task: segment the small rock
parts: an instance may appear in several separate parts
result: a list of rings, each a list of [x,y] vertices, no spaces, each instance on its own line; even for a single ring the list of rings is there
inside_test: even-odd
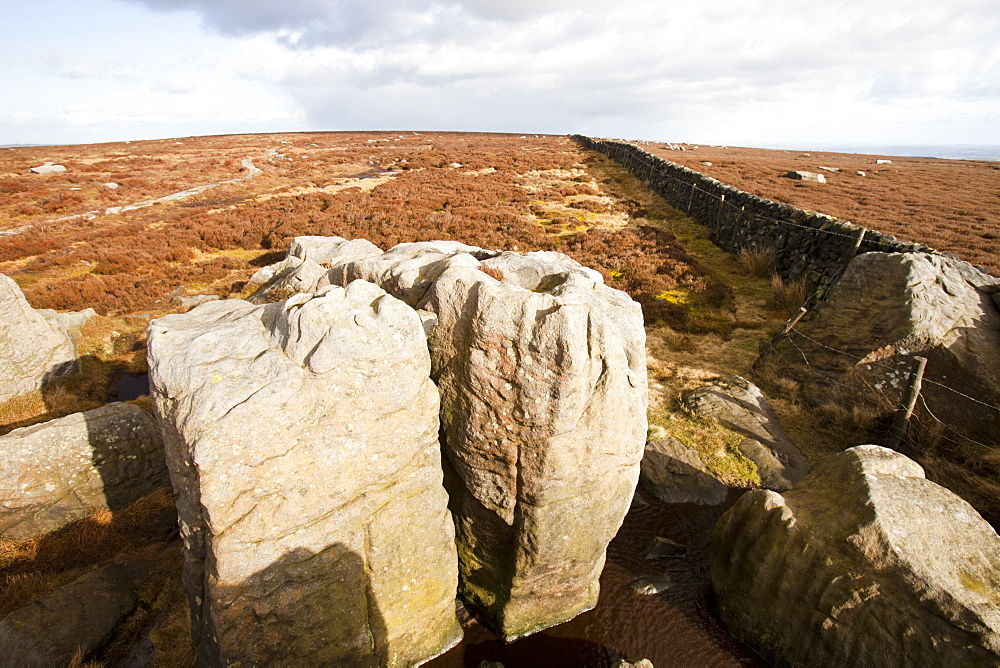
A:
[[[647,552],[646,559],[680,558],[687,554],[688,550],[686,546],[664,537],[657,536],[650,542],[650,546]]]
[[[460,168],[464,166],[461,163],[453,162],[449,164],[450,167],[455,168]]]
[[[791,171],[786,174],[786,177],[803,181],[821,183],[826,183],[826,179],[824,175],[818,173],[805,171]]]
[[[703,161],[699,163],[704,166],[713,166],[713,163],[708,161]]]
[[[47,162],[40,166],[30,168],[30,171],[36,174],[40,174],[61,173],[67,171],[67,169],[64,165],[54,164],[51,162]]]
[[[188,308],[192,308],[207,302],[210,301],[214,301],[220,299],[219,295],[202,294],[185,297],[175,297],[180,303],[182,307]]]
[[[136,609],[139,600],[136,594],[137,581],[147,567],[138,561],[110,564],[91,572],[39,599],[7,615],[0,623],[0,647],[6,659],[0,659],[0,665],[22,668],[42,668],[50,666],[65,666],[71,661],[80,647],[84,656],[100,648],[108,640],[119,623]]]
[[[633,593],[644,596],[660,594],[670,588],[673,584],[672,580],[668,574],[654,576],[644,576],[636,579],[629,583],[629,588]]]
[[[861,170],[859,170],[855,173],[860,176],[865,177],[867,176],[866,172]]]
[[[110,189],[115,189],[119,188],[119,184],[114,182],[103,183],[102,185]]]
[[[891,165],[893,164],[892,160],[884,159],[877,159],[876,162],[877,165]]]
[[[818,170],[819,169],[826,171],[835,173],[839,173],[841,170],[838,168],[829,167],[825,166],[818,166]]]
[[[708,471],[697,452],[686,446],[674,437],[668,436],[662,439],[651,440],[646,443],[644,454],[640,466],[640,482],[646,491],[666,503],[692,503],[715,505],[725,500],[728,488]]]
[[[637,660],[631,661],[624,659],[619,659],[611,668],[654,668],[653,663],[649,660],[644,658]]]
[[[748,435],[753,441],[740,443],[741,451],[757,465],[764,487],[778,491],[784,491],[790,488],[809,472],[809,462],[784,431],[773,412],[765,396],[755,385],[738,376],[719,378],[714,384],[686,392],[682,397],[682,406],[694,415],[716,419],[731,428]]]

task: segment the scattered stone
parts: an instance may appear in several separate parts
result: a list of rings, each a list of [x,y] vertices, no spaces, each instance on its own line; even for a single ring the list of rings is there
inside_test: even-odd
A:
[[[663,439],[651,440],[646,443],[644,456],[641,462],[640,482],[645,490],[665,503],[694,503],[712,505],[724,502],[729,488],[712,475],[705,466],[697,452],[681,443],[678,439],[669,436]]]
[[[713,163],[708,161],[703,161],[699,163],[701,164],[701,165],[710,167],[713,166]]]
[[[901,405],[916,355],[928,359],[918,412],[928,409],[951,429],[976,441],[989,442],[1000,432],[1000,412],[983,407],[1000,405],[1000,316],[993,298],[1000,289],[1000,278],[984,275],[962,261],[936,254],[867,252],[856,256],[810,318],[802,320],[791,335],[793,341],[781,340],[758,361],[758,366],[777,358],[782,374],[798,383],[801,396],[809,406],[829,405],[877,418],[887,415]]]
[[[899,453],[867,444],[824,458],[797,487],[783,495],[767,490],[748,491],[716,524],[711,543],[711,578],[721,618],[735,634],[777,665],[905,665],[931,657],[936,665],[998,665],[1000,657],[1000,538],[971,506],[946,489],[926,480],[920,466]]]
[[[166,316],[150,323],[148,339],[152,400],[162,426],[172,480],[176,492],[185,554],[184,580],[192,611],[193,636],[201,661],[210,665],[291,663],[305,665],[417,665],[443,652],[462,638],[455,614],[455,584],[458,578],[454,530],[442,479],[437,390],[430,378],[431,363],[420,318],[415,311],[370,283],[357,281],[344,288],[330,286],[277,303],[256,306],[240,300],[211,301],[187,313]]]
[[[66,172],[67,168],[63,165],[47,162],[40,166],[30,168],[30,172],[37,174],[45,174]]]
[[[892,160],[886,159],[877,159],[876,162],[877,165],[891,165],[893,164]]]
[[[716,419],[727,426],[752,438],[739,444],[741,452],[757,466],[764,487],[778,491],[790,489],[809,472],[809,461],[785,433],[765,396],[755,385],[738,376],[719,378],[714,384],[684,393],[682,397],[682,406],[694,415]]]
[[[789,171],[785,176],[789,178],[809,182],[822,183],[826,183],[826,177],[822,174],[805,171]]]
[[[673,582],[668,574],[653,576],[644,576],[636,579],[629,583],[630,590],[635,594],[644,596],[657,595],[665,591],[673,586]]]
[[[0,437],[0,534],[14,540],[22,540],[55,530],[100,508],[119,509],[160,487],[169,484],[160,434],[154,418],[138,406],[122,403],[112,403],[93,410],[14,430]]]
[[[118,183],[113,182],[103,183],[102,185],[108,188],[113,190],[118,188],[120,187]]]
[[[463,164],[455,162],[453,162],[449,164],[450,167],[455,168],[459,168],[463,167]]]
[[[839,173],[841,170],[838,168],[829,167],[823,166],[818,166],[818,169],[834,173]]]
[[[80,649],[84,657],[101,648],[111,637],[118,624],[137,608],[139,601],[137,594],[138,580],[148,567],[140,562],[124,562],[103,566],[57,589],[34,602],[11,613],[0,621],[0,665],[4,668],[45,668],[68,665]]]
[[[686,546],[664,537],[657,536],[653,538],[647,551],[646,559],[680,558],[687,554],[688,550]]]
[[[861,170],[859,170],[855,173],[860,176],[865,177],[867,176],[866,172]]]
[[[0,273],[0,370],[0,404],[18,396],[29,394],[40,389],[49,379],[70,373],[76,369],[76,350],[70,335],[56,323],[58,318],[33,309],[14,280]]]
[[[620,526],[634,493],[646,430],[645,338],[640,307],[626,295],[604,285],[600,274],[554,252],[519,253],[490,251],[451,242],[401,244],[382,255],[333,267],[329,280],[339,283],[358,278],[371,280],[409,304],[435,313],[439,320],[429,340],[434,376],[442,393],[442,431],[448,460],[456,473],[451,491],[457,526],[461,578],[459,588],[464,599],[480,609],[498,634],[509,641],[565,621],[595,606],[606,546]]]

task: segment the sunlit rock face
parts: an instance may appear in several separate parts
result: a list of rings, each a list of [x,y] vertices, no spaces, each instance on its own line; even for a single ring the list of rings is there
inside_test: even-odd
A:
[[[445,651],[462,637],[454,606],[457,566],[454,529],[442,483],[438,392],[430,377],[430,361],[421,320],[415,311],[370,283],[358,281],[260,307],[238,300],[206,303],[186,314],[166,316],[151,323],[148,337],[152,398],[163,431],[171,477],[176,491],[185,549],[185,581],[193,613],[193,632],[200,659],[209,665],[266,664],[412,666]]]
[[[738,637],[778,665],[808,666],[881,665],[998,665],[1000,656],[1000,538],[966,501],[924,477],[922,467],[896,451],[865,444],[825,458],[793,489],[783,494],[767,490],[748,491],[715,525],[711,548],[711,577],[722,619]]]
[[[461,578],[458,592],[481,610],[501,637],[512,639],[563,622],[596,605],[606,548],[627,512],[638,477],[646,431],[646,373],[643,322],[640,307],[625,294],[605,286],[599,274],[556,252],[519,253],[490,251],[451,242],[402,244],[381,255],[342,264],[330,270],[331,282],[369,279],[413,306],[437,315],[437,324],[429,336],[433,373],[442,395],[442,432],[448,467],[446,478],[456,522]]]

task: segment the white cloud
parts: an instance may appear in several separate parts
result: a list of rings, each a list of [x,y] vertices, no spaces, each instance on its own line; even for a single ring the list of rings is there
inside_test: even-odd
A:
[[[92,38],[92,49],[59,45],[46,68],[72,90],[73,81],[104,86],[113,98],[129,87],[137,119],[158,112],[160,104],[201,110],[207,122],[248,104],[274,110],[277,118],[299,118],[296,129],[407,128],[570,132],[728,143],[874,141],[876,133],[891,143],[1000,142],[1000,124],[992,125],[1000,108],[1000,17],[995,0],[885,0],[794,3],[787,0],[707,0],[698,3],[626,0],[613,5],[595,0],[297,0],[121,0],[116,4],[136,27],[119,33],[138,47],[111,49]],[[233,113],[231,131],[240,131]]]

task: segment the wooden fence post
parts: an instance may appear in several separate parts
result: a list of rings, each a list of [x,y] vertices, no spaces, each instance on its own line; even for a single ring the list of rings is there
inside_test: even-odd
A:
[[[910,374],[910,383],[905,402],[896,413],[893,423],[890,429],[887,447],[896,450],[905,438],[909,423],[922,387],[922,381],[927,361],[925,357],[915,356],[914,360],[916,364],[914,371]]]
[[[690,215],[693,203],[693,198],[695,193],[696,187],[696,183],[691,183],[691,191],[687,208],[687,213]]]

